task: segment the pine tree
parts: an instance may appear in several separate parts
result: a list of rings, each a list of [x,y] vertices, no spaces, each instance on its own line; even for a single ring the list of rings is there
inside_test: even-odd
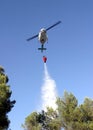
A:
[[[93,130],[93,100],[89,99],[90,98],[85,98],[84,103],[78,106],[78,102],[75,96],[71,93],[65,92],[63,97],[62,98],[58,98],[57,103],[58,107],[58,111],[61,123],[62,128],[64,128],[64,130]]]
[[[12,106],[13,108],[16,101],[15,100],[11,101],[10,99],[12,92],[10,89],[10,86],[8,85],[7,84],[9,80],[7,74],[6,76],[5,71],[3,67],[0,67],[0,130],[7,130],[9,126],[10,120],[8,118],[8,114],[7,116],[8,112],[10,112],[12,108]]]

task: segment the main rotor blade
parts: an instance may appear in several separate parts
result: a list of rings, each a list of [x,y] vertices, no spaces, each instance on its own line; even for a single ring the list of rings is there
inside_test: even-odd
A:
[[[39,36],[37,35],[39,34],[36,35],[32,37],[27,39],[27,41],[29,41]]]
[[[52,28],[57,25],[61,23],[61,21],[58,21],[58,22],[46,29],[46,31],[50,30]]]

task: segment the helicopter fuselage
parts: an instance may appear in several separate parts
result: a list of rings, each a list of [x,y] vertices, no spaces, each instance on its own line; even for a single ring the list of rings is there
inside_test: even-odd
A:
[[[45,28],[41,29],[38,36],[38,39],[42,45],[43,44],[47,41],[48,41],[48,39],[47,34],[45,29],[43,29]]]

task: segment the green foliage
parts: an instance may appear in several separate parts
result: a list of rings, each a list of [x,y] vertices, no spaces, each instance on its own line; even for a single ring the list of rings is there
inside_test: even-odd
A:
[[[25,120],[25,124],[23,125],[22,125],[25,130],[36,130],[34,129],[39,130],[43,129],[46,130],[60,130],[61,126],[59,119],[58,121],[58,116],[56,115],[58,115],[56,111],[55,111],[51,108],[47,108],[47,112],[43,111],[39,112],[41,113],[34,112],[28,116]]]
[[[38,124],[37,119],[38,113],[36,112],[31,113],[26,119],[25,117],[25,124],[22,125],[22,127],[26,130],[41,130],[41,126]]]
[[[73,94],[71,92],[70,94],[66,92],[64,92],[64,95],[62,99],[60,98],[57,99],[57,103],[58,107],[59,119],[60,117],[62,127],[67,128],[68,128],[68,125],[71,120],[73,120],[73,117],[74,111],[77,106],[77,100]]]
[[[58,98],[57,102],[59,115],[61,123],[61,126],[66,130],[93,130],[93,100],[92,100],[88,98],[85,99],[83,105],[82,103],[79,107],[78,104],[77,100],[73,94],[65,92],[63,98]]]
[[[61,130],[61,128],[64,128],[64,130],[93,130],[93,100],[89,99],[90,98],[85,98],[84,103],[80,105],[78,105],[78,101],[75,96],[71,93],[69,93],[65,91],[63,96],[61,99],[60,97],[58,98],[56,103],[58,107],[57,111],[54,111],[53,108],[51,108],[47,107],[47,111],[41,111],[40,113],[34,112],[26,118],[25,122],[26,130],[57,130]]]
[[[7,75],[5,75],[5,73],[3,72],[5,72],[3,68],[1,66],[0,69],[0,130],[5,130],[6,129],[7,130],[9,126],[10,121],[9,120],[7,114],[9,112],[10,112],[12,107],[14,107],[15,101],[16,100],[11,101],[10,99],[12,92],[10,91],[10,87],[11,86],[7,85],[8,81],[9,80]]]

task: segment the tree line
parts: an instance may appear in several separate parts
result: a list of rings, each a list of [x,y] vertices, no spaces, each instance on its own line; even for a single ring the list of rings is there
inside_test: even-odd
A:
[[[58,97],[56,103],[58,107],[56,111],[52,110],[54,109],[52,108],[47,107],[47,111],[46,112],[42,110],[40,113],[36,112],[32,112],[30,115],[25,118],[25,123],[23,125],[24,130],[93,130],[93,100],[89,98],[85,98],[83,104],[79,105],[78,106],[78,101],[75,96],[71,93],[69,93],[65,91],[63,96],[62,98]]]

